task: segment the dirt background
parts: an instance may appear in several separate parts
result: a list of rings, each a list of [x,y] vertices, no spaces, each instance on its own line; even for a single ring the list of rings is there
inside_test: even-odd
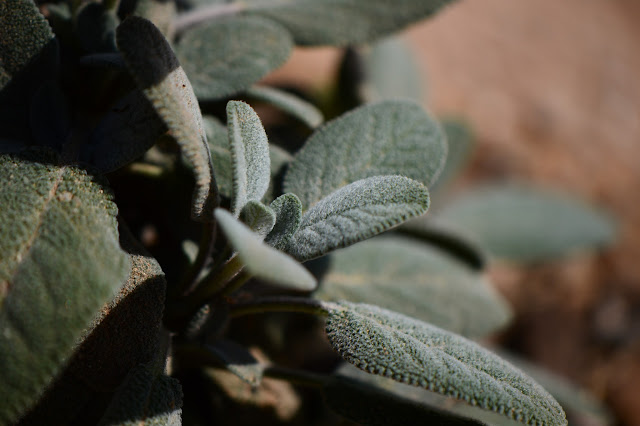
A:
[[[497,286],[513,304],[518,315],[514,327],[501,338],[505,344],[587,388],[610,407],[618,424],[640,426],[640,193],[640,2],[636,0],[465,0],[451,6],[435,18],[410,29],[405,33],[425,74],[425,105],[438,115],[461,115],[471,124],[476,136],[477,148],[462,184],[497,178],[527,180],[569,191],[609,209],[620,221],[619,243],[605,253],[575,256],[554,264],[523,268],[496,266],[490,271]],[[298,50],[290,62],[270,79],[320,88],[333,78],[339,52],[332,49]]]

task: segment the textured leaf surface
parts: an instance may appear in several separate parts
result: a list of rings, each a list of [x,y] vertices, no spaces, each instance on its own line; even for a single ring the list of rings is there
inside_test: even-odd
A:
[[[329,122],[314,133],[296,155],[285,177],[284,191],[298,194],[304,207],[308,208],[334,191],[357,180],[380,175],[403,175],[429,186],[436,177],[444,165],[447,150],[446,141],[437,123],[427,115],[418,104],[408,101],[387,101],[361,107]]]
[[[254,99],[272,104],[283,111],[298,119],[309,127],[314,128],[320,125],[325,120],[321,111],[313,105],[296,96],[285,91],[265,86],[253,86],[245,91],[246,95]]]
[[[190,83],[178,62],[169,44],[158,29],[150,21],[137,17],[130,17],[119,26],[116,33],[118,47],[121,52],[130,71],[145,95],[150,101],[180,147],[183,154],[192,165],[195,174],[196,186],[193,197],[192,214],[194,218],[205,222],[212,220],[213,209],[218,203],[218,194],[201,113]]]
[[[303,266],[287,255],[263,243],[259,237],[243,224],[235,220],[231,214],[221,209],[216,209],[215,216],[221,228],[229,240],[233,248],[237,250],[239,256],[249,273],[258,278],[283,286],[304,291],[309,291],[314,289],[316,285],[316,280]]]
[[[283,194],[271,203],[270,207],[274,211],[276,218],[276,222],[271,232],[264,241],[279,250],[284,249],[290,239],[298,229],[300,225],[302,217],[302,206],[300,201],[296,195],[292,194]]]
[[[375,176],[352,183],[336,191],[323,199],[303,214],[299,228],[290,239],[285,250],[300,261],[312,259],[335,249],[345,247],[383,232],[411,218],[425,214],[429,205],[429,197],[427,189],[420,183],[401,176]]]
[[[472,131],[465,122],[451,118],[441,120],[442,127],[447,138],[448,146],[448,153],[445,167],[435,183],[430,188],[432,193],[436,190],[444,187],[460,174],[470,157],[474,147]]]
[[[391,2],[387,0],[298,0],[290,1],[268,0],[250,0],[247,7],[250,12],[266,16],[279,22],[291,32],[298,44],[311,45],[342,45],[362,43],[385,34],[397,31],[412,23],[425,19],[452,0],[398,0]]]
[[[0,412],[0,423],[11,423],[26,408],[32,404],[68,358],[82,333],[103,305],[110,300],[128,275],[130,267],[128,258],[119,246],[116,219],[117,209],[103,187],[81,170],[70,167],[58,167],[53,164],[54,158],[40,158],[41,163],[35,162],[36,157],[26,158],[2,156],[0,160],[0,221],[0,329],[0,363],[3,367],[0,390],[3,403]]]
[[[178,426],[182,424],[181,415],[182,400],[183,396],[181,385],[176,379],[162,375],[158,376],[152,372],[149,366],[142,364],[132,369],[111,402],[99,424],[101,426]]]
[[[615,235],[615,230],[611,219],[602,212],[576,199],[545,190],[514,186],[492,186],[478,189],[461,196],[443,208],[438,215],[468,234],[496,257],[521,261],[535,261],[552,258],[580,249],[594,249],[611,243]]]
[[[270,233],[274,226],[276,221],[276,216],[273,210],[270,208],[257,201],[250,201],[243,207],[240,218],[250,229],[260,237],[263,238]]]
[[[343,250],[331,256],[328,269],[323,276],[318,290],[313,296],[325,300],[344,300],[378,305],[384,308],[396,311],[468,337],[481,337],[498,329],[507,323],[511,315],[507,304],[482,276],[442,252],[411,239],[398,237],[386,237],[369,240]]]
[[[494,411],[526,424],[567,425],[563,409],[547,392],[530,378],[507,362],[469,340],[415,319],[370,305],[341,302],[337,304],[327,304],[328,312],[326,330],[331,346],[347,361],[365,371],[463,400],[488,410]]]
[[[204,25],[185,31],[176,47],[176,53],[192,83],[196,94],[200,98],[214,99],[224,97],[248,88],[267,74],[284,63],[290,55],[293,44],[290,33],[277,23],[258,17],[236,17],[225,19],[218,19]]]
[[[233,187],[234,191],[232,203],[232,210],[237,218],[242,209],[248,201],[260,201],[268,189],[270,178],[270,163],[268,139],[260,120],[254,110],[246,103],[231,100],[227,105],[227,121],[229,142],[233,171]]]

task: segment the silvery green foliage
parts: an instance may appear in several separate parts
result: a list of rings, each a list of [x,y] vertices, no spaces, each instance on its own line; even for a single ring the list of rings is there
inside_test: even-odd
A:
[[[441,124],[446,136],[448,144],[448,153],[445,166],[438,178],[430,188],[432,194],[437,191],[442,191],[454,180],[467,164],[474,147],[473,136],[469,127],[465,122],[459,119],[451,118],[445,118],[440,120]]]
[[[559,404],[539,385],[513,366],[482,347],[462,337],[415,319],[370,305],[339,302],[325,305],[328,311],[326,330],[329,341],[342,358],[364,371],[464,400],[469,403],[498,413],[526,424],[549,425],[567,425],[565,415]]]
[[[477,241],[479,245],[489,251],[495,257],[520,261],[536,261],[553,258],[579,249],[593,249],[604,246],[614,240],[615,228],[611,218],[601,211],[569,196],[523,186],[511,186],[498,185],[482,187],[461,195],[444,206],[437,214],[461,232],[465,233]]]
[[[270,245],[280,250],[285,248],[289,240],[299,228],[302,218],[302,204],[296,195],[288,193],[282,195],[272,202],[270,206],[276,217],[276,222],[270,234],[266,237],[265,242]]]
[[[284,250],[300,261],[316,258],[336,249],[348,246],[376,235],[402,223],[410,218],[420,216],[427,211],[429,204],[428,190],[420,183],[402,176],[374,176],[354,182],[337,190],[319,201],[303,214],[299,227],[291,237]]]
[[[502,298],[486,281],[482,275],[441,251],[411,239],[399,237],[379,237],[353,246],[331,255],[328,269],[322,276],[318,291],[313,295],[323,300],[345,300],[373,304],[405,314],[467,337],[482,337],[506,325],[511,317],[510,309]]]
[[[273,210],[269,207],[264,205],[258,201],[252,201],[247,202],[242,209],[240,216],[241,221],[245,224],[255,233],[260,237],[263,238],[272,231],[276,221],[276,216]]]
[[[312,128],[319,126],[324,120],[322,112],[312,104],[303,100],[302,99],[287,92],[266,86],[253,86],[245,91],[246,95],[254,99],[268,103],[273,105]]]
[[[27,408],[33,404],[70,356],[74,346],[101,307],[112,298],[129,273],[129,259],[119,246],[116,219],[117,209],[104,187],[81,169],[56,165],[57,159],[53,156],[30,154],[16,157],[0,156],[0,221],[0,330],[0,363],[2,370],[0,392],[3,401],[0,413],[0,423],[12,423]]]
[[[268,139],[258,116],[248,104],[236,101],[232,101],[227,104],[227,120],[229,143],[233,172],[233,188],[232,211],[237,218],[245,204],[250,201],[260,201],[268,189],[270,177],[270,163]]]
[[[285,177],[284,192],[291,192],[299,196],[306,210],[324,197],[342,187],[358,180],[374,176],[399,174],[418,181],[428,186],[434,181],[444,165],[447,151],[446,141],[437,123],[427,115],[419,105],[410,101],[385,101],[363,106],[327,123],[315,132],[296,155]]]
[[[218,193],[211,163],[211,159],[199,106],[189,82],[169,44],[159,30],[150,22],[142,18],[130,17],[119,26],[116,34],[118,47],[139,87],[150,101],[180,147],[183,154],[193,167],[196,181],[192,207],[192,215],[195,219],[206,222],[212,221],[213,208],[218,204]]]
[[[232,246],[238,253],[240,259],[250,274],[256,277],[278,285],[298,290],[307,291],[313,290],[316,286],[316,280],[308,271],[293,259],[262,242],[261,238],[223,209],[216,209],[215,214],[216,219]]]
[[[253,17],[235,17],[215,20],[205,25],[196,27],[184,32],[176,46],[176,53],[192,83],[196,94],[199,98],[214,99],[230,95],[246,89],[285,62],[289,56],[293,45],[289,32],[277,23],[254,15]]]

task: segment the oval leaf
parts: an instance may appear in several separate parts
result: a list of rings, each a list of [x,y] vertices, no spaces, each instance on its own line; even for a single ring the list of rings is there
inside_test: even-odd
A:
[[[176,53],[192,83],[196,94],[199,98],[214,99],[224,97],[246,89],[286,61],[293,47],[291,36],[285,29],[275,22],[258,17],[236,17],[227,19],[218,19],[204,25],[185,31],[176,47]]]
[[[447,150],[446,141],[437,123],[427,115],[419,105],[410,101],[387,101],[358,108],[328,123],[313,134],[297,154],[285,177],[284,192],[296,193],[306,209],[334,191],[357,180],[380,175],[400,175],[408,177],[429,186],[434,180],[444,165]]]
[[[338,248],[346,247],[385,231],[411,218],[425,214],[429,205],[429,197],[427,189],[420,183],[402,176],[377,176],[357,181],[334,192],[317,203],[303,215],[299,228],[291,238],[286,247],[286,251],[300,261],[313,259]]]
[[[313,295],[323,300],[344,300],[374,304],[395,311],[401,311],[407,315],[469,337],[482,337],[506,325],[511,316],[508,305],[483,277],[447,255],[426,245],[406,238],[394,237],[384,237],[363,242],[331,256],[328,269],[323,276],[318,291]]]
[[[558,403],[538,384],[510,364],[471,341],[431,325],[397,313],[369,305],[341,302],[337,304],[327,304],[328,314],[326,330],[329,341],[341,357],[362,370],[456,398],[485,409],[497,412],[526,424],[567,425],[564,412]]]
[[[576,199],[539,189],[514,186],[489,186],[470,192],[459,197],[439,211],[438,215],[457,228],[466,232],[493,255],[500,258],[522,261],[536,261],[553,258],[578,249],[591,249],[601,247],[612,242],[615,235],[614,225],[608,216]]]
[[[151,22],[139,17],[129,17],[117,28],[117,44],[131,73],[177,142],[183,154],[193,166],[196,182],[191,215],[196,219],[204,222],[212,220],[213,210],[218,204],[218,194],[201,113],[190,83],[178,62],[169,44],[162,34]]]
[[[257,201],[250,201],[243,207],[240,218],[250,229],[260,237],[263,238],[270,233],[274,226],[276,221],[276,216],[273,210],[270,208]]]
[[[298,229],[300,225],[302,217],[302,206],[298,197],[293,194],[284,194],[272,202],[270,206],[276,216],[276,222],[274,228],[264,241],[279,250],[285,248],[288,242]]]
[[[229,142],[233,171],[233,185],[234,191],[232,203],[232,210],[237,218],[242,209],[249,200],[259,202],[265,194],[268,188],[270,179],[270,163],[268,139],[260,120],[254,110],[246,103],[231,100],[227,105],[227,119]]]
[[[251,98],[271,104],[294,117],[298,119],[309,127],[314,128],[320,125],[325,120],[321,111],[313,105],[294,95],[285,91],[271,87],[263,86],[253,86],[245,91],[246,95]]]
[[[238,254],[249,273],[256,277],[278,285],[303,291],[309,291],[314,289],[316,285],[316,280],[305,268],[289,256],[263,243],[260,238],[244,225],[236,220],[230,213],[221,209],[216,209],[215,216],[221,228]]]
[[[117,209],[104,187],[97,183],[84,170],[53,165],[54,158],[42,158],[40,163],[33,158],[1,156],[0,161],[0,222],[0,351],[0,364],[3,370],[0,380],[0,396],[3,402],[0,411],[0,423],[12,423],[27,407],[33,403],[67,360],[78,340],[102,306],[112,298],[129,273],[130,265],[126,254],[119,246],[116,218]]]

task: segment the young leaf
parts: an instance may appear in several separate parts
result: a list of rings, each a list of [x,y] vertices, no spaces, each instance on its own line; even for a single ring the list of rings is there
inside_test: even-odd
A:
[[[243,224],[239,222],[227,211],[220,209],[216,209],[215,216],[220,226],[250,274],[258,278],[283,286],[303,291],[309,291],[314,289],[316,285],[316,280],[304,267],[288,256],[265,244]]]
[[[473,405],[497,412],[525,424],[567,425],[565,415],[559,404],[538,384],[507,362],[469,340],[415,319],[370,305],[341,302],[334,304],[327,304],[328,314],[326,330],[330,343],[343,359],[365,371],[463,400]]]
[[[109,301],[128,275],[130,267],[127,255],[119,246],[116,219],[117,210],[106,190],[82,170],[71,167],[54,165],[54,158],[29,154],[29,156],[0,156],[0,224],[0,330],[0,364],[4,370],[0,380],[0,397],[3,402],[0,411],[0,423],[12,423],[28,406],[32,405],[64,364],[84,330],[104,304]]]
[[[139,87],[150,101],[180,147],[183,154],[193,166],[196,182],[192,210],[192,215],[195,219],[206,222],[212,220],[213,210],[218,203],[218,193],[211,163],[211,159],[199,106],[187,77],[178,62],[169,44],[160,32],[151,22],[139,17],[129,17],[118,27],[116,36],[118,46],[130,71],[137,81]]]
[[[427,115],[419,105],[410,101],[386,101],[363,106],[329,122],[314,133],[296,155],[285,177],[284,192],[292,192],[299,196],[304,207],[308,208],[334,191],[355,181],[373,176],[399,174],[420,182],[428,186],[433,182],[444,165],[447,150],[446,141],[437,123]]]
[[[313,105],[292,94],[275,88],[264,86],[253,86],[245,91],[246,95],[251,98],[269,103],[275,106],[285,112],[298,119],[309,127],[314,128],[320,125],[324,120],[322,112]]]
[[[610,217],[578,200],[570,197],[539,189],[515,186],[487,186],[460,196],[438,212],[438,216],[443,218],[475,239],[495,257],[523,261],[537,261],[556,257],[580,249],[591,249],[601,247],[612,242],[615,232],[614,225]]]
[[[270,163],[268,139],[259,118],[253,109],[246,103],[231,100],[227,105],[227,114],[229,145],[231,154],[233,170],[233,185],[234,191],[232,203],[232,210],[235,216],[239,216],[241,210],[248,201],[260,201],[268,189],[270,177]]]
[[[142,364],[132,369],[112,400],[98,426],[150,426],[157,425],[178,426],[182,424],[181,417],[181,411],[183,394],[180,383],[175,379],[168,376],[155,374],[148,365]]]
[[[290,54],[293,44],[290,34],[278,24],[269,20],[254,16],[255,17],[237,17],[215,20],[205,25],[196,27],[185,32],[176,46],[176,53],[192,83],[198,98],[215,99],[224,97],[246,89],[286,61]]]
[[[274,211],[270,208],[257,201],[249,201],[243,208],[240,215],[240,219],[244,223],[255,233],[260,237],[263,238],[270,233],[274,226],[276,221],[276,216]]]
[[[325,300],[344,300],[374,304],[395,311],[401,311],[407,315],[459,334],[470,337],[482,337],[504,326],[512,316],[507,304],[482,276],[449,256],[424,244],[403,237],[384,237],[365,241],[331,256],[328,269],[323,276],[318,290],[313,296]]]
[[[383,232],[410,218],[422,215],[427,211],[429,204],[428,190],[420,183],[402,176],[374,176],[354,182],[334,192],[317,203],[302,216],[300,226],[287,243],[285,251],[300,261],[309,260],[327,253],[335,249],[345,247]]]
[[[302,206],[300,201],[295,194],[283,194],[271,203],[270,207],[274,212],[276,216],[276,223],[272,230],[266,237],[265,242],[279,250],[281,250],[285,248],[289,240],[295,233],[298,229],[300,225],[302,217]]]

